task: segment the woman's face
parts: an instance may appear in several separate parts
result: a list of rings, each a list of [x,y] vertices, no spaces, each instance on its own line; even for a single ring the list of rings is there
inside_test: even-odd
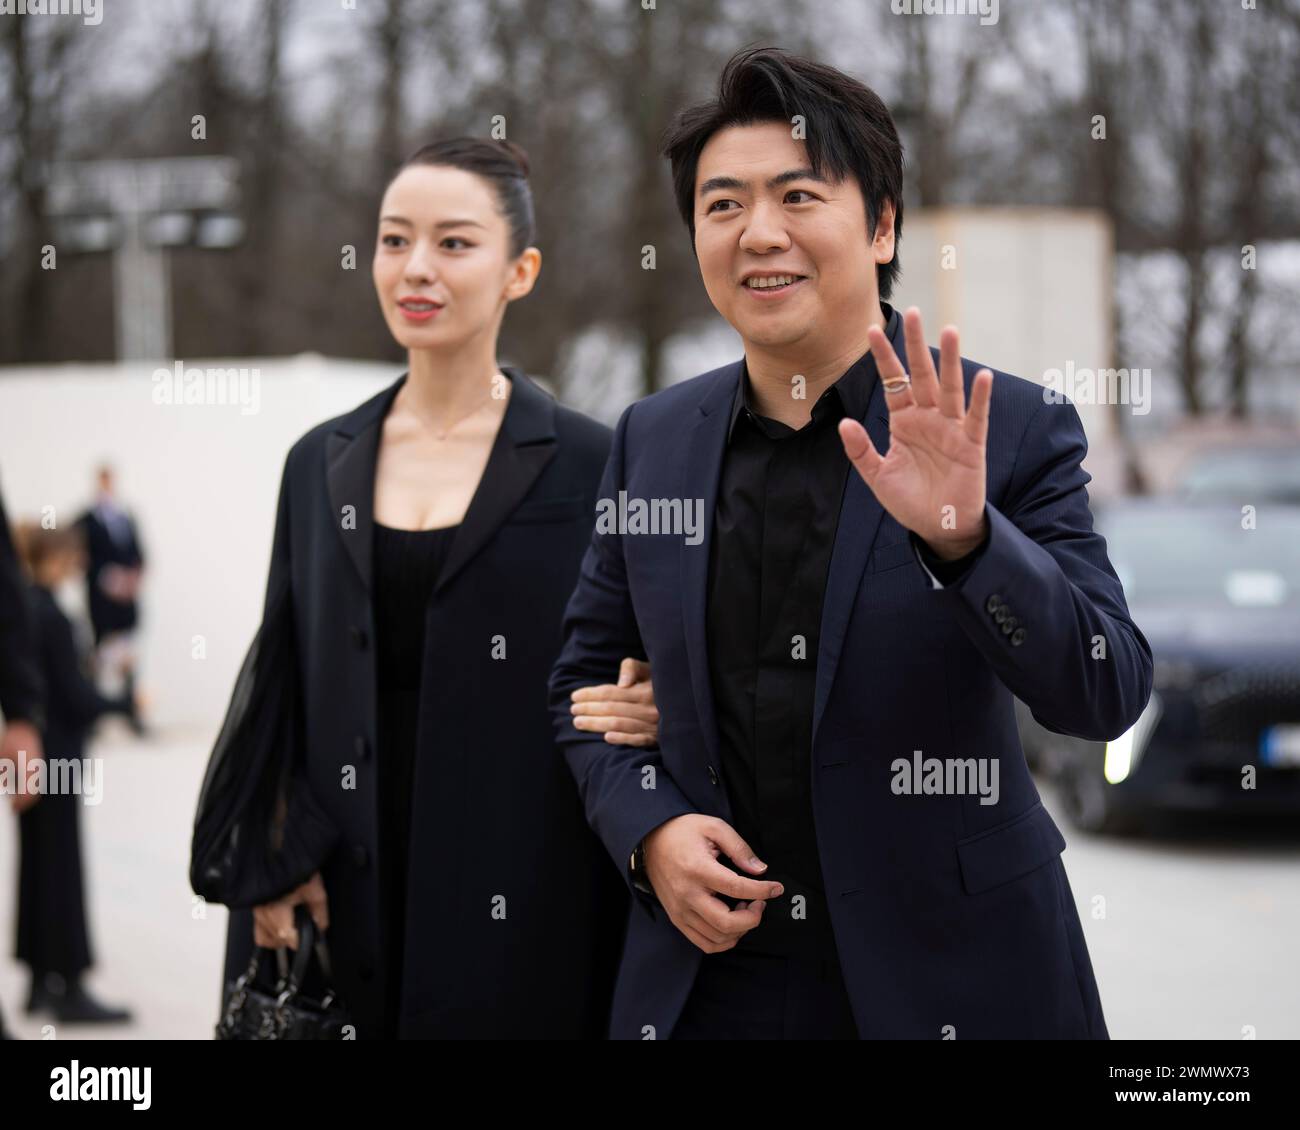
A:
[[[402,171],[389,186],[382,201],[372,273],[382,312],[395,339],[406,349],[454,348],[486,335],[495,338],[506,303],[531,291],[540,263],[540,252],[530,247],[515,259],[510,256],[508,223],[499,211],[493,186],[478,176],[460,169],[438,166],[412,166]]]

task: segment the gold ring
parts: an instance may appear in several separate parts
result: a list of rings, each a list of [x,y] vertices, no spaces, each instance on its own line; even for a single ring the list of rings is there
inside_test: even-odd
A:
[[[881,382],[883,383],[884,391],[888,394],[903,392],[911,383],[911,379],[909,375],[906,375]]]

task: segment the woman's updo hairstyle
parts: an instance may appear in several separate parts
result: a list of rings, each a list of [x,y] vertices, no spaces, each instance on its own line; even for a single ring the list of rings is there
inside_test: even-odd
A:
[[[526,153],[520,146],[505,140],[490,140],[459,136],[423,146],[407,157],[391,179],[412,166],[439,166],[457,168],[476,175],[489,182],[496,193],[500,211],[510,227],[510,256],[515,258],[534,242],[535,226],[532,194],[528,179],[529,161]]]

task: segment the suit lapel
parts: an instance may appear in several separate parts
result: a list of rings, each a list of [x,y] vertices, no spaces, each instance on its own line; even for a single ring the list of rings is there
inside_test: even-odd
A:
[[[730,419],[729,410],[743,370],[743,360],[727,366],[699,404],[694,421],[690,424],[686,438],[686,453],[680,498],[702,497],[703,541],[691,546],[683,539],[680,549],[683,592],[682,602],[687,657],[699,720],[710,755],[716,765],[718,753],[718,736],[712,696],[706,625],[707,593],[715,508]]]
[[[818,729],[834,680],[857,593],[885,511],[857,470],[850,465],[843,496],[822,611],[813,718],[812,739],[815,744]],[[864,424],[875,447],[883,456],[889,449],[889,417],[882,383],[875,378]],[[909,366],[904,352],[900,318],[892,343],[906,371]]]
[[[812,737],[815,742],[818,727],[833,683],[854,601],[885,511],[856,469],[849,467],[823,603],[814,705]],[[877,380],[868,413],[867,430],[878,451],[888,451],[889,427],[887,415],[874,415],[877,398],[885,395]]]

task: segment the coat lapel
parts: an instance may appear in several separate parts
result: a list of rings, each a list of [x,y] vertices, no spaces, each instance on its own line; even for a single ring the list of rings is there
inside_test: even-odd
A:
[[[691,679],[700,723],[711,758],[715,765],[718,754],[718,736],[712,696],[706,627],[707,592],[715,509],[730,417],[729,410],[743,370],[743,360],[727,366],[699,404],[695,416],[688,429],[681,498],[703,497],[703,541],[691,546],[683,540],[680,548],[685,639]]]
[[[482,477],[476,489],[435,588],[438,592],[473,558],[527,493],[556,450],[553,399],[519,369],[505,366],[501,370],[512,380],[511,396]],[[393,385],[340,419],[327,444],[327,484],[333,523],[367,592],[372,590],[375,472],[383,422],[406,377],[405,373]]]
[[[528,493],[542,471],[556,454],[555,401],[519,369],[502,367],[512,384],[510,400],[479,485],[472,498],[461,526],[454,536],[445,565],[440,574],[434,592],[440,592],[487,542]]]
[[[331,505],[331,520],[367,592],[371,587],[372,565],[374,476],[379,442],[383,421],[406,378],[404,373],[396,382],[340,419],[334,431],[328,438],[326,450],[327,487]]]

